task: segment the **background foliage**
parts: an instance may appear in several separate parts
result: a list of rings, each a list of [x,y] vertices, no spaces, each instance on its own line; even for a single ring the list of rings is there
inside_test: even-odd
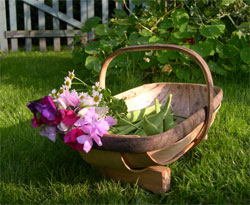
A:
[[[136,6],[132,13],[129,9],[125,0],[118,0],[124,3],[124,10],[115,9],[113,15],[108,24],[101,24],[101,19],[97,17],[90,18],[82,29],[82,32],[89,32],[94,29],[95,35],[95,39],[84,46],[76,46],[81,44],[81,37],[76,35],[75,42],[75,48],[73,52],[73,60],[77,65],[84,66],[91,71],[93,75],[97,75],[105,58],[111,53],[118,48],[135,45],[162,43],[175,44],[181,45],[192,49],[199,53],[205,59],[213,73],[220,75],[225,76],[230,72],[241,72],[249,74],[250,53],[249,40],[249,11],[250,13],[249,1],[237,0],[222,0],[218,1],[214,0],[207,1],[203,0],[199,1],[194,0],[186,1],[177,0],[173,1],[151,1],[133,0],[132,3]],[[127,54],[123,54],[115,58],[110,66],[117,68],[138,69],[143,70],[144,79],[148,79],[153,80],[151,76],[164,78],[173,72],[177,78],[188,80],[200,76],[200,72],[195,63],[188,57],[182,54],[171,51],[160,51],[158,52],[143,52]],[[112,74],[118,74],[120,69],[112,69]],[[185,68],[191,68],[191,72]]]

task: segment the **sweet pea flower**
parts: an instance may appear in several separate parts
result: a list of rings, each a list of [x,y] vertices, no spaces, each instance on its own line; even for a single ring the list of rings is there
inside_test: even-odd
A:
[[[56,138],[56,127],[54,126],[44,126],[46,127],[42,127],[40,130],[40,135],[43,136],[44,136],[51,140],[51,141],[55,142]]]
[[[77,107],[80,103],[78,95],[76,91],[75,90],[71,91],[71,94],[68,89],[65,89],[62,94],[60,94],[59,98],[53,101],[58,103],[65,109],[69,106]]]
[[[90,107],[86,113],[85,112],[84,118],[79,119],[74,125],[80,128],[85,134],[80,136],[76,139],[78,143],[83,144],[83,149],[86,153],[89,152],[93,145],[93,139],[97,144],[98,146],[102,146],[102,143],[100,138],[106,133],[107,133],[110,127],[110,126],[115,124],[115,120],[111,117],[110,116],[102,119],[99,119],[100,116],[95,112],[95,107]]]
[[[76,139],[78,137],[82,135],[84,135],[84,133],[81,129],[77,128],[75,128],[73,129],[64,136],[64,143],[68,144],[70,147],[78,151],[84,150],[83,149],[83,145],[78,143]]]
[[[42,124],[50,125],[54,125],[58,124],[59,120],[60,120],[60,116],[57,115],[57,109],[54,103],[53,102],[53,98],[49,96],[45,96],[44,98],[34,101],[31,102],[26,105],[31,111],[34,115],[34,117],[32,120],[32,125],[34,128],[38,127]]]
[[[79,119],[81,118],[78,116],[77,115],[73,110],[60,110],[60,112],[62,116],[62,121],[60,122],[62,122],[67,126],[71,126]]]

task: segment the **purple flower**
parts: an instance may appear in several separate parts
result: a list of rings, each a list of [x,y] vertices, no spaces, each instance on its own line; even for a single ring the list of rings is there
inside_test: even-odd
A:
[[[37,126],[44,123],[45,124],[49,125],[54,124],[58,124],[59,119],[57,117],[57,109],[54,103],[53,104],[53,99],[49,96],[45,96],[44,98],[34,101],[31,102],[26,105],[31,111],[34,115],[35,119],[33,119],[33,120]]]
[[[80,103],[80,102],[77,92],[73,90],[74,91],[69,92],[69,90],[64,90],[64,91],[60,96],[59,98],[54,101],[58,103],[65,109],[67,109],[68,105],[69,106],[77,107]]]
[[[44,136],[51,140],[51,141],[55,142],[56,138],[56,127],[54,126],[44,126],[46,127],[42,127],[40,130],[40,135],[43,136]]]

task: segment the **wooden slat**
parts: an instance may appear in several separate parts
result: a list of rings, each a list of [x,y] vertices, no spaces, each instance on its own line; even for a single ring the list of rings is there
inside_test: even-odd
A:
[[[102,23],[104,24],[108,22],[109,12],[109,7],[108,0],[102,0]]]
[[[73,4],[72,0],[66,0],[66,12],[67,16],[73,19]],[[74,39],[72,38],[68,38],[67,40],[67,44],[69,48],[72,48],[72,43]],[[73,30],[73,27],[69,25],[67,25],[67,29],[69,30]]]
[[[94,0],[87,0],[88,10],[88,18],[90,18],[94,16]],[[94,38],[94,32],[93,31],[89,33],[89,40],[93,40]]]
[[[60,51],[61,49],[60,38],[55,38],[53,39],[54,43],[53,41],[54,47],[54,51]],[[54,17],[53,18],[53,29],[55,30],[59,30],[60,28],[60,20]],[[58,0],[52,0],[52,6],[54,10],[59,11],[59,4]]]
[[[18,31],[7,31],[5,32],[5,36],[7,39],[10,38],[35,38],[52,37],[74,37],[76,34],[81,35],[82,35],[82,32],[79,30],[34,30],[30,31],[24,30],[20,30]]]
[[[31,19],[30,14],[31,14],[30,10],[30,6],[27,4],[25,2],[23,6],[24,10],[24,26],[25,30],[31,30]],[[25,41],[26,51],[31,51],[32,49],[32,42],[31,38],[26,38]]]
[[[17,24],[16,20],[17,22],[16,13],[16,0],[9,0],[9,10],[10,26],[10,30],[13,31],[17,30]],[[16,39],[11,39],[11,47],[12,51],[18,51],[18,40]]]
[[[87,10],[87,0],[80,0],[80,5],[81,9],[80,7],[81,18],[81,22],[84,23],[86,22],[84,21],[86,21],[88,17]]]
[[[7,29],[6,20],[6,14],[5,5],[5,1],[0,1],[0,50],[5,53],[8,53],[8,43],[6,38],[5,40],[4,33]]]
[[[80,8],[81,18],[81,22],[84,24],[88,17],[87,8],[87,0],[80,0]],[[87,35],[84,37],[82,37],[82,44],[84,45],[86,44],[88,40],[88,36]]]
[[[38,11],[38,16],[39,30],[45,30],[45,16],[43,11],[39,10]],[[43,38],[39,39],[40,52],[41,50],[42,52],[46,51],[46,39],[44,38]],[[44,0],[38,0],[42,3],[44,3]]]
[[[77,28],[80,28],[84,25],[81,22],[71,18],[59,11],[57,11],[54,9],[48,6],[37,1],[31,0],[22,0],[22,1],[39,9],[63,21],[64,21],[69,24]]]

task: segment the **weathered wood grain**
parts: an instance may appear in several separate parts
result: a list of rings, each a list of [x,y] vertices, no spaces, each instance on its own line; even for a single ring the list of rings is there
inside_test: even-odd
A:
[[[24,31],[21,30],[17,31],[9,31],[5,32],[5,37],[8,38],[27,38],[52,37],[73,37],[77,34],[82,35],[82,32],[79,30],[34,30],[30,31],[22,30]],[[86,37],[86,34],[85,35]]]
[[[60,38],[55,38],[53,39],[54,51],[60,51],[61,49],[61,42]],[[53,18],[53,29],[56,30],[60,30],[60,20],[54,17]],[[59,4],[58,0],[52,0],[52,8],[57,11],[59,11]]]
[[[0,50],[5,53],[8,53],[8,44],[7,39],[4,38],[4,33],[7,29],[6,18],[6,8],[5,1],[0,1]]]
[[[66,0],[66,15],[71,18],[73,19],[73,1],[71,0]],[[74,39],[75,38],[67,38],[67,44],[70,49],[74,48],[73,47],[72,43]],[[71,25],[67,25],[67,30],[72,30],[74,29]]]
[[[14,0],[9,0],[9,14],[10,26],[10,30],[13,31],[17,30],[17,26],[16,9],[16,1]],[[11,50],[15,52],[16,51],[18,51],[18,40],[13,38],[12,40],[11,38]]]
[[[80,28],[84,25],[81,22],[71,18],[63,13],[52,8],[48,6],[37,1],[31,0],[21,0],[28,4],[33,6],[59,19],[64,21],[69,24],[77,28]]]
[[[39,30],[45,30],[45,15],[43,11],[39,10],[38,11],[38,18]],[[44,38],[40,38],[39,41],[40,51],[44,52],[45,50],[46,52],[46,39]],[[44,0],[38,0],[42,3],[44,3]]]
[[[31,30],[31,17],[30,6],[27,4],[25,2],[23,6],[24,10],[24,26],[25,30]],[[32,49],[32,39],[30,38],[25,38],[25,43],[26,51],[31,51]]]
[[[102,0],[102,23],[105,24],[108,22],[109,14],[109,4],[108,0]]]

